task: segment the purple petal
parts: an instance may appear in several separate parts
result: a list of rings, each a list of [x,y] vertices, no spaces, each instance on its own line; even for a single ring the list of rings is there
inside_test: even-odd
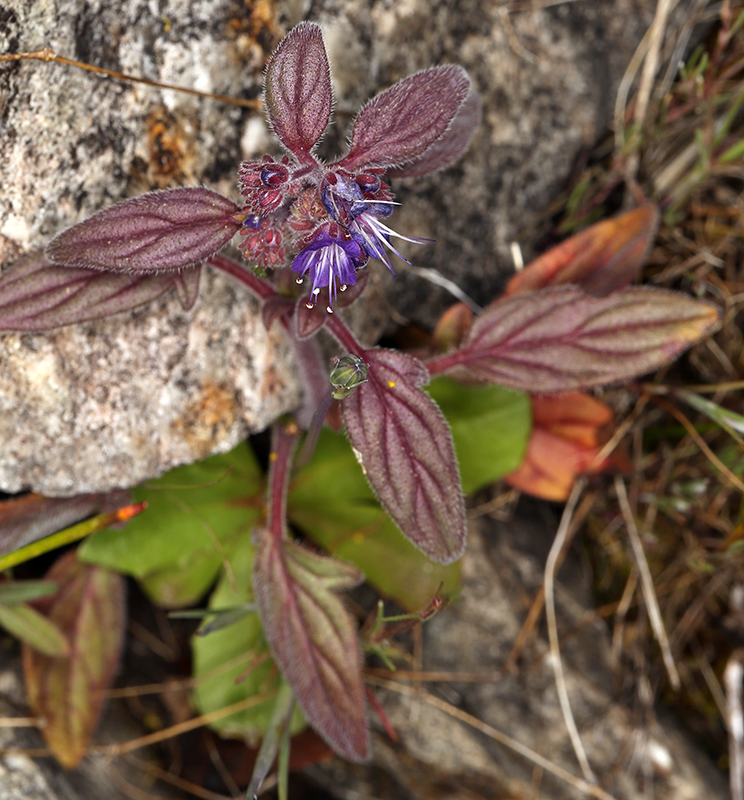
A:
[[[349,152],[337,165],[349,170],[372,167],[387,167],[400,166],[421,156],[448,130],[470,91],[470,79],[462,67],[451,65],[431,68],[415,74],[399,82],[370,101],[360,112],[354,125]]]
[[[471,89],[452,123],[445,133],[420,156],[404,166],[391,170],[387,176],[392,178],[420,177],[435,172],[452,164],[464,154],[471,142],[480,123],[482,114],[482,106],[479,94]]]
[[[0,331],[40,331],[108,316],[135,308],[160,296],[174,287],[175,276],[171,273],[146,275],[120,274],[98,270],[62,267],[52,264],[39,252],[23,258],[0,276]],[[183,273],[180,279],[194,281]]]
[[[115,205],[98,213],[58,235],[47,247],[46,254],[50,261],[59,266],[101,269],[114,272],[149,273],[183,269],[201,263],[222,249],[241,227],[234,217],[240,209],[232,201],[213,191],[203,188],[180,188],[172,190],[153,192]]]
[[[320,27],[313,23],[300,23],[281,41],[268,63],[265,82],[264,99],[270,124],[283,145],[295,155],[301,163],[314,162],[310,152],[322,135],[330,119],[333,98],[329,65]]]
[[[368,381],[341,403],[341,414],[350,443],[357,453],[368,482],[387,511],[409,540],[436,562],[448,564],[460,557],[464,551],[466,536],[465,512],[458,468],[449,426],[438,407],[420,387],[429,381],[429,373],[422,363],[409,355],[388,350],[377,349],[365,352],[364,358],[368,363]]]

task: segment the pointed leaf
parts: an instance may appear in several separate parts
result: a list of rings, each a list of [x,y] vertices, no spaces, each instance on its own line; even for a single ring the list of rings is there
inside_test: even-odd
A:
[[[257,604],[266,636],[274,656],[309,722],[338,753],[356,762],[368,759],[369,743],[361,668],[361,654],[354,624],[342,603],[332,592],[355,586],[363,577],[350,565],[315,554],[290,541],[278,540],[265,531],[260,536],[254,569],[254,586]]]
[[[96,269],[72,268],[54,265],[40,252],[22,258],[0,276],[0,331],[43,331],[62,326],[105,317],[133,309],[151,301],[173,289],[176,280],[185,280],[185,277],[168,274],[137,275],[106,272]]]
[[[27,544],[47,536],[95,513],[116,509],[128,502],[129,495],[121,490],[107,494],[87,494],[66,498],[48,498],[33,493],[3,501],[0,505],[0,556],[15,551]]]
[[[470,79],[462,67],[451,65],[427,69],[402,80],[374,98],[362,108],[355,122],[348,154],[337,164],[351,170],[369,167],[385,167],[400,166],[421,156],[449,129],[470,91]]]
[[[59,588],[56,583],[44,580],[4,581],[0,580],[0,603],[6,606],[14,606],[55,593]]]
[[[492,305],[476,319],[461,350],[439,359],[452,368],[463,367],[473,377],[506,386],[541,393],[561,392],[619,382],[650,371],[671,360],[717,326],[720,315],[715,307],[674,292],[643,287],[630,288],[602,298],[589,297],[577,287],[567,286],[512,297]],[[442,371],[432,362],[432,370]]]
[[[206,188],[181,188],[154,192],[122,202],[97,213],[55,237],[46,249],[46,257],[57,266],[90,268],[122,273],[150,273],[184,269],[201,263],[221,250],[241,227],[234,217],[239,209],[232,201]]]
[[[471,89],[450,126],[442,136],[419,157],[401,167],[392,169],[387,175],[392,178],[408,178],[425,176],[451,165],[465,153],[476,132],[482,118],[482,104],[479,94]]]
[[[551,286],[574,284],[580,286],[587,294],[602,297],[629,284],[644,264],[653,241],[659,220],[659,212],[655,205],[645,204],[634,210],[605,221],[597,223],[564,241],[531,263],[509,281],[503,296],[510,296]]]
[[[69,644],[63,633],[56,625],[26,603],[10,607],[0,603],[0,625],[17,638],[41,654],[52,657],[66,657],[69,653]]]
[[[103,706],[106,690],[110,687],[119,665],[125,628],[125,584],[122,576],[99,567],[81,564],[77,559],[75,552],[71,551],[61,558],[45,576],[61,585],[59,592],[51,598],[37,601],[37,608],[62,631],[71,646],[68,658],[49,658],[24,645],[23,651],[24,673],[29,702],[34,710],[45,722],[42,733],[52,753],[65,768],[73,768],[83,757]]]
[[[182,306],[185,311],[191,310],[196,302],[199,293],[200,279],[202,266],[198,265],[194,267],[185,269],[179,272],[174,275],[174,283],[177,295]]]
[[[348,437],[357,454],[368,481],[382,504],[407,537],[429,557],[442,564],[450,563],[461,556],[465,546],[466,532],[464,507],[459,474],[449,427],[438,407],[421,388],[429,381],[429,375],[424,365],[413,357],[392,351],[377,349],[364,354],[369,367],[368,381],[341,403],[341,413]]]
[[[314,23],[305,22],[298,25],[282,40],[269,60],[266,72],[264,98],[270,124],[283,145],[302,162],[313,161],[310,152],[322,135],[330,120],[333,98],[329,65],[320,27]]]

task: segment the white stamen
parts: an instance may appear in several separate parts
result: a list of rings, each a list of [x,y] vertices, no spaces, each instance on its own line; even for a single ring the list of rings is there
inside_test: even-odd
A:
[[[340,286],[340,290],[341,292],[345,292],[347,290],[347,286],[348,285],[344,284]]]
[[[315,288],[312,293],[317,296],[320,292],[320,288]]]
[[[310,310],[311,310],[314,308],[314,304],[309,302],[305,304],[307,309]]]
[[[333,314],[333,310],[329,305],[326,309],[327,313],[332,314]]]
[[[304,279],[301,277],[296,279],[296,284],[300,285],[303,284]]]

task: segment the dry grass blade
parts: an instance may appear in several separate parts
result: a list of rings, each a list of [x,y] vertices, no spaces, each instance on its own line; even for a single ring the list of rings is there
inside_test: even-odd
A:
[[[553,669],[562,712],[572,745],[583,774],[587,781],[594,783],[596,779],[592,771],[573,716],[566,688],[558,639],[555,605],[554,587],[557,564],[567,538],[573,514],[586,482],[580,480],[575,483],[567,502],[557,533],[546,562],[544,582],[546,615],[551,656],[551,665]]]
[[[417,697],[451,717],[465,723],[495,741],[520,755],[540,768],[572,786],[586,796],[604,800],[615,800],[615,798],[599,787],[573,775],[529,748],[475,717],[427,692],[416,692],[415,688],[389,680],[368,676],[368,682],[379,687],[391,690],[399,694],[413,698]]]
[[[742,660],[744,653],[737,651],[730,657],[724,672],[724,680],[727,702],[727,725],[729,736],[730,777],[732,800],[744,800],[744,716],[742,712],[742,682],[744,678],[744,667]]]
[[[637,567],[639,571],[643,593],[653,631],[661,649],[664,663],[670,682],[675,690],[679,690],[681,685],[678,671],[671,650],[659,607],[651,575],[623,481],[619,476],[614,480],[619,504],[626,526]]]

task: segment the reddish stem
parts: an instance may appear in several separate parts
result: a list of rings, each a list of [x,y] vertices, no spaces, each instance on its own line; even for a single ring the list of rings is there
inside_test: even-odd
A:
[[[340,317],[330,315],[326,323],[326,327],[336,338],[345,350],[364,359],[364,349]]]
[[[270,462],[269,479],[269,499],[270,503],[269,522],[270,530],[275,539],[283,539],[286,528],[286,497],[293,454],[299,431],[297,427],[293,422],[287,423],[278,422],[274,424],[272,439],[272,447],[269,457]]]
[[[462,363],[461,354],[458,350],[455,352],[435,358],[425,363],[427,369],[432,376],[439,374],[458,366]]]
[[[208,263],[212,266],[232,276],[245,285],[254,295],[260,299],[266,299],[276,294],[275,289],[268,283],[257,276],[247,268],[227,257],[218,254],[209,259]]]

